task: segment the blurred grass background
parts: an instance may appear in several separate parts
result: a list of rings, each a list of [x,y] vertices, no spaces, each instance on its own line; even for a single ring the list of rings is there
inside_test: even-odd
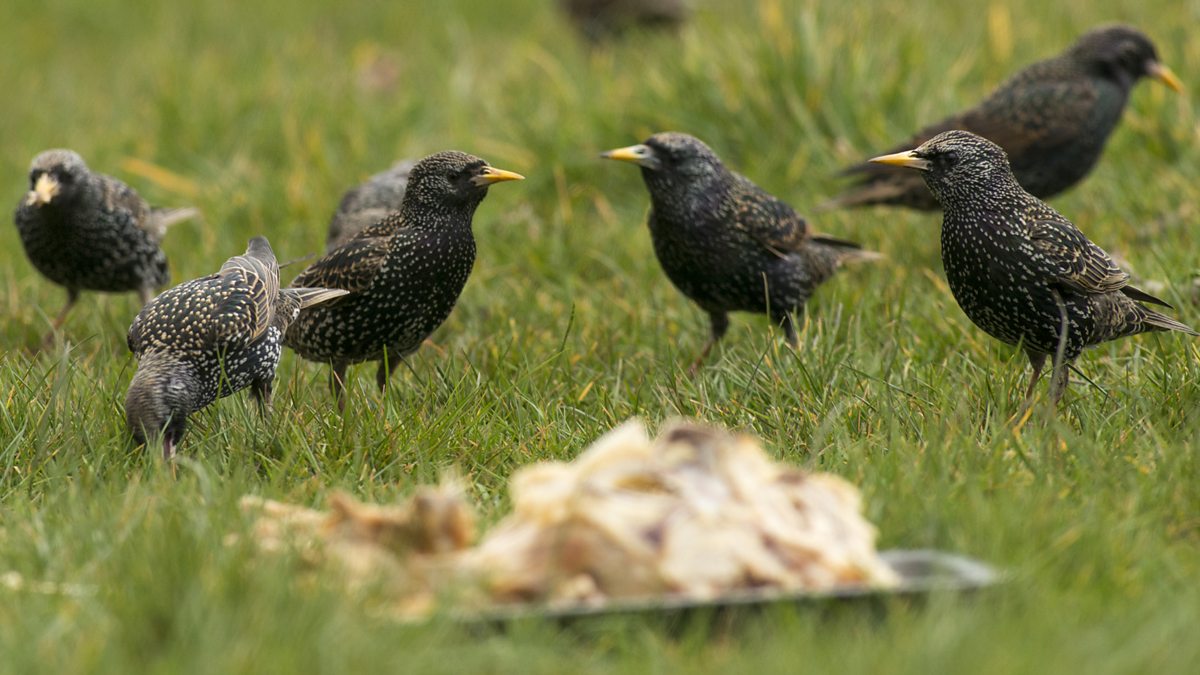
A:
[[[323,368],[285,355],[273,418],[262,422],[242,395],[194,416],[176,475],[126,444],[121,404],[133,367],[123,336],[137,308],[134,296],[86,295],[66,326],[69,349],[33,357],[29,353],[65,296],[31,270],[12,226],[0,229],[0,573],[85,586],[81,595],[0,588],[0,669],[15,672],[577,671],[1056,672],[1192,672],[1200,657],[1194,629],[1200,614],[1199,350],[1197,342],[1163,334],[1122,341],[1090,352],[1079,365],[1103,390],[1077,382],[1058,419],[1044,414],[1016,434],[1003,423],[1020,401],[1026,359],[976,330],[958,310],[941,277],[935,216],[877,209],[819,214],[816,227],[887,253],[887,262],[842,273],[810,303],[802,350],[792,354],[761,318],[741,316],[704,374],[692,381],[682,371],[706,338],[705,319],[662,277],[642,221],[648,200],[636,170],[597,159],[597,153],[668,128],[696,133],[738,169],[805,212],[837,190],[836,168],[889,147],[922,124],[976,101],[1016,69],[1059,51],[1095,24],[1119,19],[1143,27],[1190,89],[1181,97],[1152,82],[1140,85],[1096,172],[1054,204],[1102,246],[1125,257],[1141,279],[1163,282],[1183,321],[1200,324],[1196,284],[1200,43],[1192,38],[1200,6],[1183,0],[948,3],[703,2],[681,35],[640,35],[599,51],[586,50],[550,2],[260,3],[48,0],[0,5],[0,35],[10,57],[0,76],[7,105],[0,119],[0,190],[14,207],[25,191],[27,162],[42,148],[71,146],[98,170],[121,177],[157,205],[197,205],[205,222],[178,225],[165,240],[175,282],[209,273],[255,234],[267,234],[283,260],[321,250],[327,221],[344,189],[399,159],[457,147],[529,177],[493,190],[474,220],[480,259],[455,312],[381,398],[367,369],[352,369],[351,410],[344,418],[333,413]],[[755,432],[778,456],[861,484],[883,547],[934,547],[976,555],[1012,572],[1009,585],[980,597],[888,606],[886,613],[771,611],[724,632],[697,625],[672,633],[650,621],[602,621],[566,630],[535,624],[483,633],[445,624],[402,628],[380,617],[379,598],[341,595],[335,579],[297,587],[291,561],[261,560],[222,539],[247,527],[235,504],[244,492],[316,504],[337,487],[367,499],[394,500],[454,465],[466,476],[486,520],[504,513],[506,479],[516,467],[538,459],[571,457],[603,431],[633,414],[652,422],[685,414]]]

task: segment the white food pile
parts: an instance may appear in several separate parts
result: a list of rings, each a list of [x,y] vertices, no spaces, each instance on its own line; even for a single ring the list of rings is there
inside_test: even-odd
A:
[[[443,597],[464,609],[480,609],[524,603],[559,607],[604,603],[612,599],[681,598],[705,600],[755,589],[820,591],[844,587],[887,587],[899,579],[875,552],[875,528],[862,517],[859,491],[835,475],[810,473],[770,459],[755,439],[692,423],[674,423],[652,442],[639,422],[631,420],[604,436],[574,461],[538,463],[519,470],[510,481],[514,510],[473,546],[474,520],[471,509],[455,484],[421,490],[407,503],[392,507],[359,504],[342,495],[334,496],[330,515],[248,496],[242,504],[258,516],[254,536],[260,547],[298,546],[312,564],[336,564],[351,581],[380,583],[396,596],[401,612],[420,615],[435,608]]]

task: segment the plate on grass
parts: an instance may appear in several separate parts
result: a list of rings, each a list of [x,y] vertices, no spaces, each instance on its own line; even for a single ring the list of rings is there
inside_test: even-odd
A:
[[[879,601],[900,597],[918,598],[938,593],[970,593],[997,584],[1002,575],[990,565],[965,556],[933,550],[897,550],[882,551],[879,556],[900,575],[900,583],[892,587],[849,586],[821,591],[784,591],[776,589],[750,590],[727,594],[715,598],[659,597],[624,599],[570,606],[525,606],[497,609],[459,617],[464,621],[501,624],[524,619],[547,619],[567,622],[592,617],[631,615],[654,615],[669,618],[679,618],[699,614],[720,615],[784,605],[797,606]]]

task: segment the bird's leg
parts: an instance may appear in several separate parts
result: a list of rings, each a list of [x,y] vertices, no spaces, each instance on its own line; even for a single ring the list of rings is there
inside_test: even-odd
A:
[[[271,409],[272,403],[272,393],[273,387],[271,379],[264,379],[253,382],[251,386],[251,392],[257,403],[260,414],[263,418],[267,417]]]
[[[394,370],[403,362],[403,358],[395,357],[385,352],[384,358],[380,360],[377,372],[377,383],[381,391],[386,390],[387,384]]]
[[[794,323],[794,315],[789,311],[785,310],[781,313],[778,325],[784,330],[786,343],[794,350],[799,348],[799,344],[797,332]]]
[[[1022,408],[1025,408],[1032,404],[1035,386],[1039,380],[1046,360],[1046,354],[1030,354],[1029,356],[1032,372],[1029,384],[1026,389],[1024,401]]]
[[[1024,400],[1019,409],[1011,419],[1011,421],[1022,422],[1026,414],[1032,406],[1033,402],[1035,387],[1040,378],[1046,359],[1046,355],[1041,353],[1027,352],[1032,370],[1030,381],[1026,389]]]
[[[147,286],[142,286],[138,291],[140,300],[143,307],[153,299],[154,295],[154,289]]]
[[[1050,290],[1056,303],[1060,316],[1060,333],[1057,348],[1052,362],[1053,368],[1049,394],[1051,399],[1051,405],[1056,406],[1066,390],[1069,383],[1069,363],[1065,355],[1068,337],[1069,320],[1065,303],[1056,288]]]
[[[52,323],[50,331],[45,336],[42,341],[42,349],[47,351],[54,347],[56,339],[56,335],[59,330],[64,324],[70,311],[76,303],[79,297],[79,292],[75,289],[67,288],[67,302]]]
[[[727,331],[730,324],[728,316],[725,312],[709,312],[711,327],[710,337],[700,354],[692,363],[689,368],[689,376],[694,377],[698,372],[700,367],[709,355],[714,347],[723,337]]]
[[[344,363],[331,363],[330,385],[339,412],[344,412],[345,408],[345,381],[347,365]]]
[[[1052,406],[1056,406],[1065,392],[1069,384],[1070,362],[1055,362],[1049,391]]]

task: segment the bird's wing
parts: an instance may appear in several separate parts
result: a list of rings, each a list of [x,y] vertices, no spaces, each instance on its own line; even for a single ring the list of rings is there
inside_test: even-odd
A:
[[[147,202],[143,199],[130,187],[118,179],[102,174],[94,174],[101,190],[103,208],[117,217],[147,231],[152,226],[151,209]]]
[[[771,195],[743,176],[737,175],[733,194],[735,206],[734,220],[735,225],[764,247],[778,255],[783,256],[800,248],[808,238],[810,234],[806,220],[795,211],[792,207]]]
[[[343,245],[365,228],[383,220],[391,211],[381,208],[370,208],[361,210],[345,212],[338,212],[331,221],[326,242],[326,252],[331,252]]]
[[[1129,282],[1129,275],[1120,269],[1112,258],[1102,249],[1091,241],[1077,228],[1069,222],[1056,220],[1035,220],[1029,228],[1029,235],[1035,252],[1040,255],[1049,267],[1048,271],[1059,284],[1078,293],[1087,294],[1101,294],[1122,290]]]
[[[400,216],[393,214],[388,220],[365,228],[343,245],[329,252],[298,275],[290,285],[294,287],[312,287],[342,289],[352,292],[361,292],[370,287],[386,259],[393,230],[387,224],[392,219]]]
[[[127,345],[134,354],[141,356],[144,352],[159,349],[168,349],[184,351],[197,351],[211,348],[215,342],[215,325],[220,316],[218,310],[228,292],[219,273],[185,282],[162,293],[146,304],[135,318],[127,334]]]
[[[278,270],[272,263],[249,255],[233,256],[225,262],[218,274],[228,292],[216,310],[219,320],[214,331],[213,339],[217,344],[227,345],[244,341],[248,343],[260,337],[272,323],[275,302],[279,292]]]
[[[1053,147],[1069,142],[1085,127],[1086,117],[1099,95],[1098,90],[1088,80],[1051,78],[1042,80],[1034,74],[1024,77],[1018,75],[996,90],[977,106],[925,127],[905,141],[888,150],[887,154],[913,149],[941,133],[950,130],[966,130],[989,139],[1004,148],[1011,158],[1017,158],[1034,145]],[[876,163],[865,162],[843,169],[842,175],[887,175],[900,171],[893,167]]]
[[[1039,155],[1073,142],[1078,135],[1088,129],[1087,118],[1099,95],[1097,88],[1087,79],[1054,79],[1043,81],[1023,82],[1001,88],[980,105],[964,113],[959,127],[985,137],[1003,147],[1016,164],[1034,146],[1040,147]]]
[[[148,350],[161,348],[200,351],[243,348],[259,338],[272,323],[274,312],[274,303],[279,291],[277,270],[266,261],[246,255],[230,258],[217,273],[183,283],[156,297],[142,309],[133,322],[127,335],[127,343],[131,351],[139,355]]]

